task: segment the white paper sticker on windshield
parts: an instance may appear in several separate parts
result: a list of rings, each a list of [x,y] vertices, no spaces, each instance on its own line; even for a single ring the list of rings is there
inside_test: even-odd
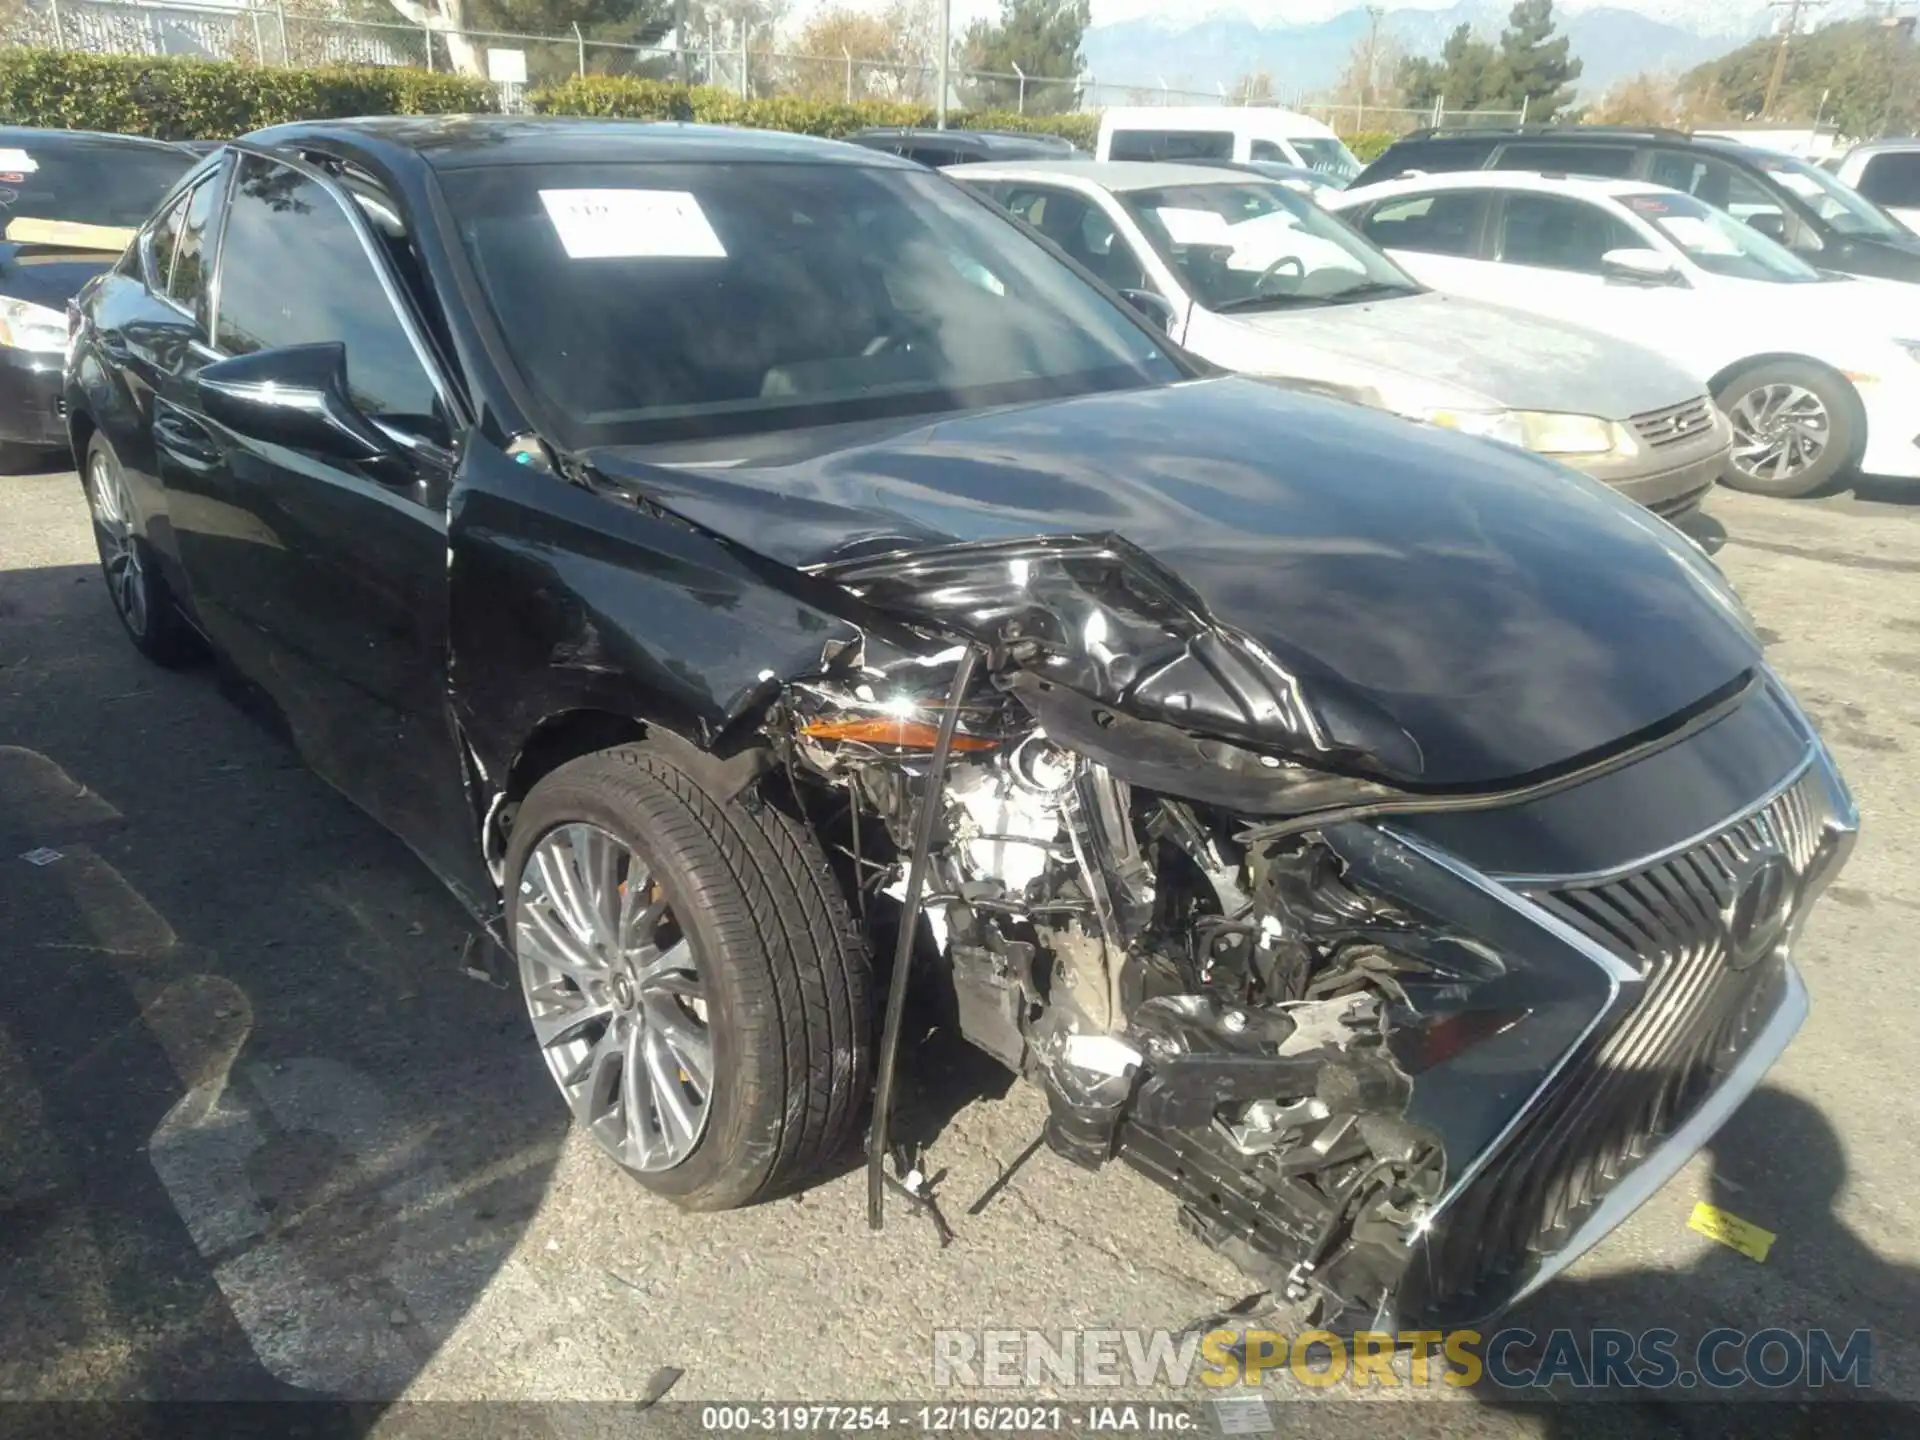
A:
[[[686,192],[626,189],[540,190],[540,195],[568,257],[575,259],[616,258],[724,258],[727,253],[694,196]]]
[[[1731,255],[1739,253],[1731,237],[1721,231],[1707,218],[1687,215],[1671,215],[1659,218],[1658,223],[1663,230],[1685,249],[1694,253]]]
[[[0,172],[20,174],[33,173],[38,169],[37,163],[26,150],[15,148],[0,148]]]
[[[1160,207],[1155,213],[1165,227],[1172,242],[1179,245],[1229,245],[1233,243],[1229,224],[1225,216],[1213,211],[1171,207]]]

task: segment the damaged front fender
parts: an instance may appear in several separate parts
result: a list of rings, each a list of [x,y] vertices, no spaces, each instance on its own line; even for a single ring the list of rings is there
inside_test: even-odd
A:
[[[449,683],[452,712],[467,736],[491,803],[503,793],[529,738],[569,713],[601,713],[664,729],[710,752],[790,677],[820,670],[827,657],[860,637],[859,627],[793,593],[806,579],[763,563],[591,476],[571,480],[537,465],[521,463],[484,444],[468,445],[449,503]]]

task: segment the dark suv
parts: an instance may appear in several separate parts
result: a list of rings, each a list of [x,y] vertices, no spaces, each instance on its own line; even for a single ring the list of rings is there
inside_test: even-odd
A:
[[[1353,182],[1354,189],[1412,174],[1487,169],[1518,170],[1641,179],[1695,195],[1792,248],[1820,268],[1920,283],[1920,238],[1829,173],[1794,157],[1722,139],[1669,130],[1602,127],[1534,127],[1524,129],[1420,130],[1391,145]]]
[[[894,154],[932,168],[972,162],[1026,159],[1066,159],[1083,153],[1064,138],[1041,134],[978,130],[952,130],[902,127],[866,129],[846,137],[849,142],[870,149]]]

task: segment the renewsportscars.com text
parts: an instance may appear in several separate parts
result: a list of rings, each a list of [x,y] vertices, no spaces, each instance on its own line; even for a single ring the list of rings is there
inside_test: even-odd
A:
[[[1466,1387],[1603,1389],[1870,1388],[1872,1340],[1869,1330],[1715,1329],[1688,1341],[1671,1328],[1532,1331],[1512,1326],[1490,1333],[1471,1330],[1356,1333],[1348,1338],[1315,1329],[1294,1334],[1258,1329],[1175,1332],[1131,1330],[940,1330],[933,1333],[932,1382],[939,1387],[1147,1388],[1256,1386],[1288,1380],[1313,1387]]]

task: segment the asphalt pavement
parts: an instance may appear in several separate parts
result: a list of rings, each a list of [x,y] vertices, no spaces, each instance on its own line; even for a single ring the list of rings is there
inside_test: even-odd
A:
[[[1179,1230],[1167,1197],[1121,1167],[1086,1176],[1033,1146],[1045,1112],[1039,1097],[964,1050],[942,1048],[919,1067],[909,1106],[953,1241],[903,1202],[880,1234],[868,1232],[857,1160],[803,1195],[728,1215],[685,1216],[622,1177],[570,1128],[533,1049],[518,996],[463,972],[463,914],[409,854],[317,779],[210,669],[163,673],[134,654],[110,612],[73,475],[0,476],[0,1393],[0,1399],[348,1397],[365,1401],[643,1399],[670,1381],[673,1400],[928,1398],[937,1329],[1179,1328],[1246,1298],[1250,1283]],[[1789,504],[1718,492],[1697,527],[1749,602],[1769,650],[1838,755],[1865,817],[1860,848],[1806,933],[1799,956],[1814,998],[1812,1018],[1769,1080],[1710,1148],[1621,1230],[1514,1319],[1531,1327],[1872,1329],[1874,1390],[1920,1402],[1920,1088],[1912,1080],[1920,1006],[1912,936],[1920,904],[1920,484]],[[1407,1434],[1591,1434],[1482,1389],[1393,1419]],[[1762,1264],[1687,1228],[1703,1199],[1779,1237]],[[1314,1405],[1315,1433],[1378,1432],[1382,1411]],[[1632,1422],[1703,1434],[1679,1404]]]

